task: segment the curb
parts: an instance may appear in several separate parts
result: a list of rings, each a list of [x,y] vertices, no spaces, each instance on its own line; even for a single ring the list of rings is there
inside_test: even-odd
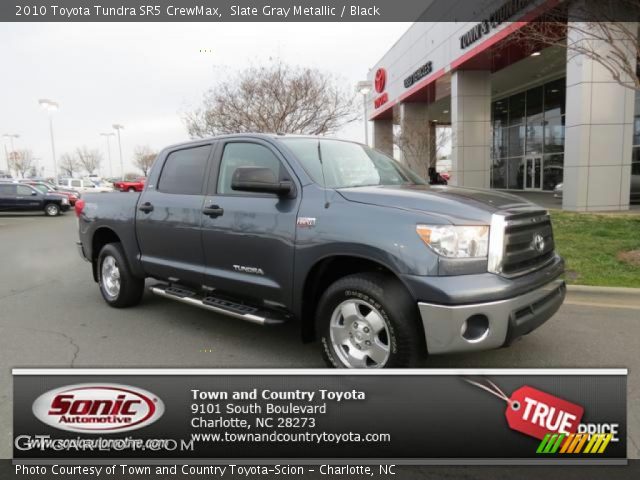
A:
[[[614,287],[587,286],[581,285],[567,285],[567,291],[573,293],[580,293],[598,295],[609,295],[638,296],[640,301],[640,288]]]
[[[636,288],[583,286],[581,285],[567,285],[567,297],[564,303],[571,304],[623,308],[640,309],[640,289]]]

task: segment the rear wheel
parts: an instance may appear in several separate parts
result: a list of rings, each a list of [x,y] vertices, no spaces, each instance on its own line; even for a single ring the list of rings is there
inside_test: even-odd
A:
[[[49,203],[45,205],[44,211],[47,216],[56,216],[60,214],[60,208],[57,204],[53,203]]]
[[[128,192],[134,192],[136,191],[134,187],[129,187],[128,190]]]
[[[104,299],[111,307],[122,308],[133,306],[139,303],[144,293],[144,279],[139,278],[132,275],[127,261],[120,243],[110,243],[103,247],[98,257],[98,277],[100,290]]]
[[[338,368],[381,368],[414,366],[425,351],[422,330],[419,326],[419,320],[415,303],[397,280],[389,276],[377,273],[364,273],[345,277],[332,284],[322,296],[319,303],[317,321],[320,328],[323,356],[328,365]]]

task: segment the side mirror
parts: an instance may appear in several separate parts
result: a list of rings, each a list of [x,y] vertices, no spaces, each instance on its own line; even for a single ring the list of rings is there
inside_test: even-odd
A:
[[[36,191],[32,191],[31,194],[31,196],[37,196],[38,194],[38,192]]]
[[[294,192],[294,187],[292,182],[288,180],[283,181],[279,181],[272,170],[268,168],[258,167],[240,167],[235,170],[232,177],[231,189],[238,191],[243,191],[259,193],[271,193],[280,196],[291,197]]]

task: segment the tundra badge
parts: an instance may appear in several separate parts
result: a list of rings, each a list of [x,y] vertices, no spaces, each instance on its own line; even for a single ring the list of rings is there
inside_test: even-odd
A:
[[[237,265],[233,265],[234,270],[239,272],[260,275],[264,276],[264,272],[261,268],[255,267]]]

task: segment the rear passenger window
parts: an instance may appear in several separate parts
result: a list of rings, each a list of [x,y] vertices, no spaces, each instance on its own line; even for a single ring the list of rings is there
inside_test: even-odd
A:
[[[71,182],[71,186],[74,187],[82,187],[82,182],[79,180],[72,180]]]
[[[15,185],[5,184],[6,185],[0,184],[0,195],[12,195],[16,194],[16,187]]]
[[[203,146],[185,149],[170,153],[165,162],[158,184],[158,190],[165,193],[192,195],[198,195],[202,193],[202,189],[206,166],[211,148],[210,144]]]
[[[233,175],[235,170],[240,167],[261,167],[271,169],[274,173],[275,178],[281,178],[281,164],[277,157],[267,148],[261,145],[252,143],[239,143],[230,143],[225,146],[221,162],[219,175],[217,192],[220,194],[243,194],[243,192],[234,191],[231,186]]]

